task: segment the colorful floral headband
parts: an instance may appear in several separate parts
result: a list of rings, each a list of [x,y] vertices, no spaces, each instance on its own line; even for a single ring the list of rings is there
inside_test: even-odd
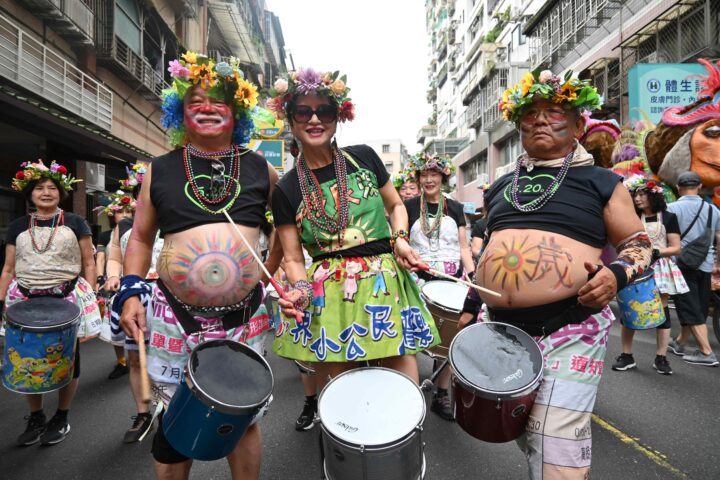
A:
[[[231,99],[229,105],[233,108],[235,123],[233,134],[233,143],[247,145],[254,127],[249,112],[257,105],[258,91],[255,85],[247,81],[239,67],[239,60],[231,56],[230,63],[222,62],[216,63],[211,59],[204,55],[188,51],[178,59],[170,61],[168,70],[173,78],[173,86],[162,91],[162,125],[169,130],[171,145],[181,146],[187,143],[186,128],[184,124],[183,99],[191,88],[198,85],[205,90],[207,95],[226,102]]]
[[[74,178],[68,172],[66,167],[59,164],[54,160],[51,162],[50,167],[45,166],[42,160],[38,159],[36,163],[24,162],[20,165],[22,169],[16,173],[12,183],[12,188],[17,191],[22,191],[30,182],[46,178],[50,178],[59,184],[60,188],[68,192],[73,190],[73,184],[83,180]]]
[[[504,91],[499,107],[503,114],[504,119],[518,124],[523,110],[536,99],[540,98],[550,100],[567,108],[591,111],[599,109],[602,104],[602,99],[598,93],[596,88],[590,85],[589,81],[572,78],[573,71],[568,71],[562,79],[548,70],[540,72],[536,71],[525,73],[520,83]]]
[[[134,212],[136,208],[136,201],[132,194],[126,191],[119,190],[109,195],[112,201],[106,206],[101,206],[94,208],[109,217],[114,216],[118,211],[126,210]]]
[[[409,166],[405,170],[401,170],[398,174],[393,177],[393,184],[395,188],[399,190],[405,183],[410,182],[416,182],[417,180],[416,173],[414,169]]]
[[[425,152],[423,152],[412,157],[410,162],[412,164],[417,178],[422,171],[429,171],[431,170],[439,172],[444,175],[449,177],[455,172],[456,168],[449,157],[441,157],[436,155],[434,156]]]
[[[120,180],[120,189],[125,191],[132,192],[133,189],[141,184],[144,178],[146,172],[146,168],[145,164],[138,162],[130,168],[126,167],[126,171],[128,175],[128,179]]]
[[[279,119],[284,119],[288,116],[287,108],[289,103],[298,95],[323,95],[329,98],[338,108],[338,122],[352,121],[355,116],[355,107],[348,95],[351,89],[346,86],[346,75],[340,76],[338,71],[321,73],[309,68],[302,68],[295,72],[288,72],[288,78],[280,78],[276,80],[273,87],[269,92],[271,98],[267,102],[266,106]]]
[[[641,175],[634,175],[623,182],[625,185],[631,192],[635,192],[639,190],[645,190],[650,192],[655,193],[663,194],[664,192],[662,187],[660,183],[652,179],[648,179]]]

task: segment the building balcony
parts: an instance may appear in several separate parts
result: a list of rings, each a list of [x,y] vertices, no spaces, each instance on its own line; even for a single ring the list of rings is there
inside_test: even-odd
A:
[[[149,62],[136,53],[116,35],[112,35],[107,41],[98,46],[98,61],[110,69],[123,80],[134,88],[147,100],[157,104],[161,103],[162,90],[171,86],[163,78],[161,74],[155,70]]]
[[[435,137],[437,134],[437,125],[426,125],[421,128],[418,132],[417,137],[417,143],[424,144],[425,140],[431,138]]]
[[[95,24],[94,4],[95,0],[19,0],[19,3],[36,16],[44,20],[53,31],[72,43],[90,46],[94,44]]]
[[[65,110],[107,131],[112,129],[112,108],[113,96],[111,91],[70,63],[62,56],[35,39],[10,21],[7,17],[0,15],[0,76]]]

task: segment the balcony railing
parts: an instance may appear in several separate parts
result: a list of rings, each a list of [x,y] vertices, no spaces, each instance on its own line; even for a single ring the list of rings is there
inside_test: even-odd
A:
[[[113,99],[111,91],[71,64],[63,57],[33,38],[4,16],[0,14],[0,75],[52,103],[106,130],[112,130],[112,103]]]
[[[437,135],[437,125],[426,125],[419,130],[417,136],[417,143],[424,143],[425,139],[432,138]]]
[[[51,29],[68,40],[91,46],[94,42],[95,25],[94,0],[20,0],[20,3],[36,16],[46,21]]]
[[[144,98],[150,101],[156,102],[160,102],[162,90],[169,87],[168,83],[164,81],[163,77],[155,70],[149,62],[136,53],[124,42],[115,34],[110,45],[104,44],[102,49],[99,53],[99,59],[108,62],[111,67],[127,81],[132,84],[142,87],[140,91]]]

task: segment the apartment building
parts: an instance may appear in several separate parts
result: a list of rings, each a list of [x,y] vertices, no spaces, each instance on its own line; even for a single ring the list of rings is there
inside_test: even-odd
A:
[[[409,156],[407,149],[400,139],[383,139],[379,140],[374,140],[366,142],[378,155],[381,159],[387,170],[391,175],[397,174],[400,170],[404,168],[407,163]]]

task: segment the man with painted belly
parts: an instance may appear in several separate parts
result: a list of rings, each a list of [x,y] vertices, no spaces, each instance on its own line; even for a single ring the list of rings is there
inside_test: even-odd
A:
[[[247,143],[252,124],[249,113],[257,101],[257,88],[244,79],[237,66],[222,62],[217,64],[203,55],[187,52],[181,59],[170,62],[169,70],[174,78],[173,88],[164,92],[163,120],[177,149],[154,160],[149,167],[140,193],[135,220],[124,263],[124,274],[120,294],[123,302],[121,324],[126,333],[137,339],[138,329],[148,332],[148,370],[157,394],[166,406],[179,384],[191,350],[204,340],[226,338],[241,341],[261,351],[263,334],[269,327],[262,305],[264,293],[259,266],[223,213],[228,213],[251,245],[257,245],[272,189],[277,181],[277,174],[264,158],[241,146]],[[253,423],[227,458],[233,479],[259,478],[261,441],[259,426]],[[156,477],[164,479],[188,479],[192,460],[175,451],[159,426],[152,445]],[[158,228],[165,240],[157,265],[159,280],[151,290],[141,281],[148,268],[155,234]],[[271,256],[268,266],[272,272],[280,261],[277,249]]]
[[[527,73],[520,84],[506,92],[500,105],[506,119],[514,122],[519,131],[525,152],[518,158],[515,171],[498,179],[486,193],[488,243],[477,266],[476,280],[480,285],[502,293],[501,298],[483,295],[489,319],[515,325],[535,338],[545,358],[544,376],[525,432],[517,441],[527,457],[531,479],[583,479],[588,477],[591,461],[591,415],[604,362],[607,339],[613,316],[607,305],[616,293],[648,267],[651,256],[651,244],[634,211],[632,200],[619,175],[593,165],[593,159],[576,140],[584,131],[584,121],[580,111],[598,109],[601,101],[594,87],[569,75],[560,78],[545,70],[539,74]],[[618,259],[606,268],[600,260],[601,249],[609,242],[617,248]]]

